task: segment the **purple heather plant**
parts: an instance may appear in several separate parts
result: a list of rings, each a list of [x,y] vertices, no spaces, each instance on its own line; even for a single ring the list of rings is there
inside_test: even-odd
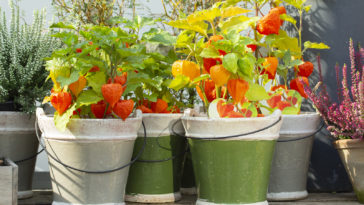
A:
[[[339,75],[340,69],[337,63],[335,67],[337,83],[338,101],[337,103],[333,103],[329,97],[326,86],[323,82],[322,72],[321,71],[320,56],[318,56],[318,65],[320,80],[313,90],[309,86],[305,86],[305,91],[309,98],[313,103],[317,110],[321,115],[327,126],[327,130],[337,139],[363,139],[364,133],[364,78],[363,71],[364,67],[363,63],[364,59],[364,49],[359,46],[359,51],[356,52],[353,46],[353,42],[350,38],[350,44],[349,49],[350,53],[351,73],[351,88],[348,87],[347,77],[347,67],[345,64],[342,68],[342,80],[340,83]],[[321,85],[321,89],[317,89],[320,87]]]

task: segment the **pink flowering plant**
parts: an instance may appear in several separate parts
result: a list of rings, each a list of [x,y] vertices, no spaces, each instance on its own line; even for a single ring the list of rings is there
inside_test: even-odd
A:
[[[339,101],[333,104],[327,92],[327,88],[323,81],[319,56],[318,59],[320,80],[317,86],[313,90],[308,86],[305,87],[305,92],[310,100],[311,100],[322,117],[327,126],[327,130],[337,139],[363,139],[364,133],[364,115],[363,111],[364,107],[364,78],[363,71],[364,67],[363,63],[364,59],[364,49],[359,47],[359,51],[355,51],[352,40],[350,40],[350,48],[349,46],[351,65],[351,87],[348,86],[348,70],[345,64],[342,68],[342,79],[340,83],[339,75],[340,69],[338,65],[335,66],[337,82],[337,89]],[[320,85],[321,89],[319,90]]]

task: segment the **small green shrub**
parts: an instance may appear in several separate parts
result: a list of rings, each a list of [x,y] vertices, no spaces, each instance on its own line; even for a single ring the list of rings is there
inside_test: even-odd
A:
[[[19,8],[15,3],[10,1],[11,15],[10,26],[8,27],[4,11],[2,17],[0,14],[0,103],[13,102],[16,110],[31,114],[34,113],[36,106],[36,101],[42,100],[51,86],[51,82],[45,82],[48,74],[45,68],[44,58],[50,56],[53,50],[60,46],[60,42],[54,39],[49,31],[45,31],[44,27],[45,21],[45,10],[34,12],[34,20],[30,26],[20,21]]]

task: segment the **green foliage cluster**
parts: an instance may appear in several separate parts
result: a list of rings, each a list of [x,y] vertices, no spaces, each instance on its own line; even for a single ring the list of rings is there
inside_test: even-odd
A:
[[[16,110],[24,112],[29,114],[34,112],[36,107],[36,101],[44,97],[49,90],[51,84],[46,82],[48,74],[45,69],[44,64],[44,58],[50,56],[53,50],[60,46],[60,43],[52,38],[49,32],[44,32],[45,16],[45,11],[37,12],[34,13],[34,22],[30,25],[20,22],[19,7],[10,1],[11,15],[11,20],[8,28],[4,12],[2,18],[0,15],[0,103],[13,102]]]

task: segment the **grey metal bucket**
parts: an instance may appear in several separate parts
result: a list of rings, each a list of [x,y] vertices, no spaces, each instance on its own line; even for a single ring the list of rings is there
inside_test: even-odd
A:
[[[296,200],[304,198],[308,195],[306,188],[307,180],[307,176],[311,153],[314,137],[312,136],[317,130],[320,123],[320,117],[318,113],[305,113],[297,115],[283,115],[283,123],[280,132],[280,137],[276,145],[276,147],[273,160],[267,197],[269,201],[277,201]]]
[[[71,120],[65,132],[60,132],[54,125],[53,117],[47,116],[42,109],[37,109],[37,115],[38,123],[43,136],[48,153],[64,164],[78,169],[90,171],[103,171],[113,169],[129,163],[131,161],[135,139],[142,122],[141,112],[137,111],[136,116],[129,118],[124,121],[120,119],[75,119]],[[124,168],[116,171],[104,173],[87,173],[68,168],[48,156],[53,190],[53,205],[79,204],[108,204],[119,205],[124,204],[124,193],[128,175],[129,167]]]
[[[32,189],[32,179],[33,177],[36,159],[36,155],[38,148],[38,141],[35,134],[34,123],[35,125],[35,116],[30,116],[24,113],[20,112],[14,112],[2,111],[0,114],[0,157],[8,158],[15,162],[18,166],[18,198],[21,199],[32,197],[33,194]],[[29,158],[32,159],[22,161]]]

